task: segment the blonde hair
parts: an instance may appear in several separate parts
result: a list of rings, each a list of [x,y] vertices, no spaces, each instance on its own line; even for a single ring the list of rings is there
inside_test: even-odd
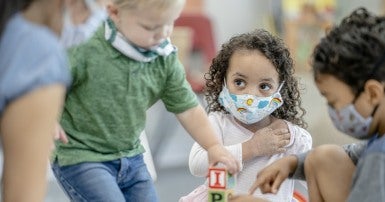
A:
[[[186,0],[113,0],[112,2],[119,7],[132,10],[136,10],[146,8],[150,8],[163,9],[168,8],[173,5],[177,3],[183,1],[183,2]]]

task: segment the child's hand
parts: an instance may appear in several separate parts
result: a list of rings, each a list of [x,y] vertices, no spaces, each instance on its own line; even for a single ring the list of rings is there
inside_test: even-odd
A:
[[[65,131],[64,131],[59,123],[58,124],[57,122],[55,131],[54,135],[54,139],[57,140],[59,140],[64,143],[68,143],[68,139],[66,134]]]
[[[284,180],[288,178],[289,175],[295,171],[298,162],[297,157],[293,156],[286,156],[274,162],[270,165],[261,170],[258,174],[256,180],[252,186],[249,191],[250,194],[253,194],[257,188],[260,188],[261,192],[264,193],[271,193],[275,194],[277,193],[280,186]]]
[[[272,155],[277,153],[281,153],[286,151],[285,146],[289,144],[291,136],[287,127],[287,125],[284,121],[276,119],[272,124],[265,128],[259,130],[255,132],[254,136],[249,140],[247,142],[248,147],[252,152],[255,156],[259,156]]]
[[[250,141],[252,141],[253,149],[253,153],[257,156],[273,155],[273,154],[285,152],[286,151],[285,146],[289,144],[290,140],[290,135],[287,129],[277,129],[265,128],[256,132]]]
[[[217,144],[207,149],[209,161],[210,168],[211,166],[215,166],[218,163],[223,163],[231,174],[234,174],[238,172],[239,170],[239,163],[233,155],[227,150],[226,150],[224,146],[219,144]]]

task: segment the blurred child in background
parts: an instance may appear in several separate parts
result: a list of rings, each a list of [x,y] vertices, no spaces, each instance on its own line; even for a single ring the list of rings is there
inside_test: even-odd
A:
[[[47,166],[53,143],[53,131],[63,104],[66,87],[70,82],[66,54],[59,42],[59,37],[62,27],[64,4],[64,0],[0,0],[0,7],[0,129],[1,141],[4,157],[1,192],[2,202],[39,202],[44,201],[47,183]]]

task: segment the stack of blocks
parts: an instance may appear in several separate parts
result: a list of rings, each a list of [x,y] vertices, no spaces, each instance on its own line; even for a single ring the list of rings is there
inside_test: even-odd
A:
[[[235,176],[231,174],[223,167],[211,167],[213,168],[209,168],[208,181],[208,202],[227,202],[229,201],[229,197],[232,193],[233,195],[233,190],[235,186]]]

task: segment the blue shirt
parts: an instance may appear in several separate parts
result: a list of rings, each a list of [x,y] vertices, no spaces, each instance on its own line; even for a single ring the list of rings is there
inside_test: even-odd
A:
[[[32,23],[26,20],[20,12],[11,17],[8,22],[0,39],[0,116],[8,104],[19,97],[38,88],[48,85],[57,84],[70,85],[70,77],[66,53],[60,44],[57,36],[49,29],[43,26]]]

